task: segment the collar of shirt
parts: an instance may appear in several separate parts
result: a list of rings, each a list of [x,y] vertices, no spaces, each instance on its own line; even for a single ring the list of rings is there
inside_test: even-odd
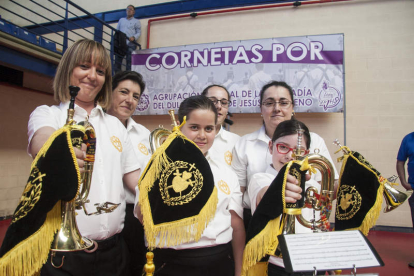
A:
[[[76,104],[75,105],[75,113],[77,116],[81,116],[85,118],[85,120],[88,115],[86,110]],[[95,116],[99,114],[103,116],[104,116],[104,112],[102,108],[98,103],[92,110],[89,116]],[[60,109],[63,110],[67,110],[69,107],[69,102],[63,103],[61,102],[59,106]],[[65,116],[67,115],[66,113]]]
[[[273,167],[271,163],[267,168],[266,171],[266,173],[271,174],[274,176],[277,176],[278,172],[279,171],[276,171]]]
[[[268,144],[271,139],[272,138],[268,137],[265,131],[265,126],[263,125],[262,124],[261,128],[253,133],[252,134],[249,138],[249,140],[259,140],[267,144]]]
[[[130,116],[127,121],[127,126],[126,128],[128,133],[132,128],[134,128],[136,124],[136,123]]]

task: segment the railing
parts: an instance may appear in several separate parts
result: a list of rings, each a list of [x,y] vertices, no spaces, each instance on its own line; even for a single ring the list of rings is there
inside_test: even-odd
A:
[[[103,44],[110,55],[113,66],[115,61],[114,54],[114,36],[116,28],[106,23],[104,19],[90,13],[78,5],[68,0],[7,0],[0,3],[0,31],[2,31],[31,43],[31,44],[45,48],[60,55],[64,53],[66,49],[76,41],[83,38],[93,39]],[[139,49],[141,49],[140,45],[136,43]]]

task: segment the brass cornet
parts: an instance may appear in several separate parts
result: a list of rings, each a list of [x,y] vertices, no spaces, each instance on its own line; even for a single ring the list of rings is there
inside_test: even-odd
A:
[[[111,212],[121,204],[115,204],[108,202],[101,204],[95,204],[97,211],[92,213],[88,213],[84,204],[89,203],[88,198],[89,194],[95,157],[96,143],[96,138],[95,131],[92,125],[87,120],[77,124],[83,126],[85,132],[82,140],[78,139],[72,139],[72,145],[75,147],[80,148],[82,143],[87,144],[86,156],[84,166],[84,173],[81,174],[81,179],[82,187],[77,196],[72,202],[61,202],[61,214],[62,220],[60,229],[56,234],[50,250],[51,252],[51,262],[53,267],[60,268],[64,265],[64,256],[60,265],[55,265],[53,262],[53,257],[55,253],[60,251],[67,252],[86,250],[95,245],[95,248],[90,251],[95,251],[97,248],[97,243],[81,235],[76,222],[76,210],[83,210],[87,216]],[[75,86],[70,86],[69,88],[71,97],[66,124],[67,125],[75,125],[76,123],[73,119],[75,111],[74,110],[74,105],[75,99],[80,88]]]
[[[297,160],[303,160],[307,158],[310,165],[321,172],[322,178],[320,194],[319,200],[315,195],[319,191],[314,187],[309,187],[306,191],[306,197],[302,196],[301,200],[294,204],[287,204],[286,208],[287,212],[284,216],[283,225],[283,230],[282,234],[295,234],[295,217],[301,225],[314,230],[318,229],[321,230],[328,230],[323,227],[325,223],[329,218],[331,212],[334,195],[334,170],[332,165],[329,160],[318,153],[318,152],[306,155],[303,154],[304,151],[302,145],[303,134],[304,130],[298,128],[298,143],[294,153],[294,158]],[[305,204],[320,212],[321,218],[315,222],[315,220],[309,221],[302,216],[301,210]],[[303,186],[301,190],[305,190]]]
[[[162,126],[159,126],[159,127],[152,131],[150,134],[149,138],[150,146],[152,153],[154,153],[158,147],[162,145],[162,144],[172,132],[171,131],[166,129]],[[169,110],[168,112],[171,118],[172,124],[173,128],[174,127],[178,126],[175,119],[174,110]]]
[[[402,204],[407,200],[410,194],[402,192],[394,188],[393,185],[397,185],[393,182],[396,181],[397,177],[391,177],[387,179],[384,179],[384,191],[383,195],[386,203],[386,207],[384,209],[384,213],[390,212],[391,211],[395,209]],[[334,144],[340,147],[342,151],[346,154],[350,154],[350,153],[346,147],[342,147],[337,138],[334,142]]]

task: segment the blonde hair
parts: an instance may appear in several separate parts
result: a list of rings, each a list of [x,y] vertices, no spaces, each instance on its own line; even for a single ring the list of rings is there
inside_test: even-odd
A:
[[[98,65],[105,70],[105,82],[95,99],[95,100],[101,107],[105,109],[110,107],[112,99],[112,74],[111,63],[109,55],[103,45],[95,41],[87,39],[83,39],[75,42],[72,46],[67,49],[59,63],[53,83],[54,97],[57,102],[67,102],[70,100],[70,96],[68,88],[70,84],[70,79],[74,68],[85,62],[92,63],[93,59],[94,64]]]

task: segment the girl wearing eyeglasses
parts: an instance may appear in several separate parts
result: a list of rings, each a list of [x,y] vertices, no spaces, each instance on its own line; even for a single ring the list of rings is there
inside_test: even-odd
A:
[[[203,90],[202,94],[211,100],[214,104],[217,110],[218,115],[217,120],[215,131],[215,136],[214,143],[210,151],[213,156],[218,158],[218,160],[223,161],[230,166],[232,161],[232,151],[236,142],[240,139],[239,135],[232,133],[224,129],[223,126],[224,121],[227,117],[230,103],[230,94],[224,86],[214,84],[207,87]]]
[[[294,159],[292,155],[293,151],[296,149],[298,140],[297,129],[299,128],[304,130],[302,143],[301,146],[304,149],[303,154],[308,154],[311,142],[311,135],[306,125],[300,121],[294,120],[288,120],[280,123],[276,129],[271,140],[269,141],[268,146],[272,161],[271,165],[268,165],[265,172],[253,174],[249,184],[249,196],[251,204],[251,210],[252,214],[255,212],[256,208],[260,202],[270,185],[284,165],[288,162]],[[284,266],[283,259],[275,256],[270,256],[268,267],[268,276],[281,276],[312,275],[312,273],[308,274],[304,273],[294,274],[290,274],[285,271]],[[307,233],[312,232],[312,230],[301,225],[296,220],[295,229],[295,233]],[[313,218],[313,209],[303,208],[302,210],[302,214],[304,218],[309,220]],[[320,191],[320,184],[316,181],[311,179],[306,181],[305,188],[306,189],[312,185]],[[319,212],[315,212],[315,220],[319,220],[320,216]],[[287,190],[286,195],[292,192]],[[288,183],[287,185],[292,185]]]
[[[233,156],[232,167],[238,176],[241,188],[244,193],[243,204],[245,209],[244,214],[244,218],[246,229],[249,221],[251,204],[249,198],[249,189],[248,185],[253,175],[260,172],[265,172],[268,166],[272,163],[271,154],[268,148],[269,141],[275,131],[277,126],[282,122],[294,118],[294,106],[295,106],[292,88],[285,82],[272,81],[263,87],[260,94],[261,111],[261,115],[263,119],[263,126],[258,130],[244,136],[237,142],[233,150]],[[315,133],[310,133],[312,142],[308,148],[312,153],[316,147],[320,151],[319,153],[328,159],[333,164],[331,157],[324,141],[320,136]],[[335,179],[339,178],[334,166],[335,172]],[[320,175],[318,175],[313,179],[320,180]]]

